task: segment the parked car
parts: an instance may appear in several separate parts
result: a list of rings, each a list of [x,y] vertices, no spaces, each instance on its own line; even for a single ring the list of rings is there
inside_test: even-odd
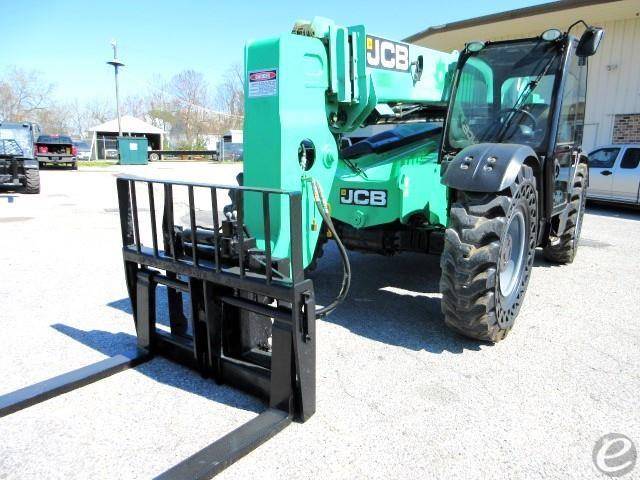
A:
[[[77,159],[80,160],[86,161],[90,160],[91,150],[91,146],[87,142],[80,140],[82,141],[74,141],[73,144],[76,148],[77,154]]]
[[[35,145],[36,157],[40,164],[66,164],[71,166],[73,170],[77,169],[77,150],[69,136],[59,135],[40,135],[37,140]]]
[[[589,185],[587,197],[590,199],[629,204],[640,205],[640,144],[614,144],[599,147],[589,154]]]
[[[113,148],[108,148],[104,150],[105,158],[108,159],[118,159],[119,157],[119,153],[117,149]]]

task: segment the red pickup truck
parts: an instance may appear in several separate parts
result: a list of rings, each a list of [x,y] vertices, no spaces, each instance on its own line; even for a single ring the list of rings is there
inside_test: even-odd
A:
[[[77,149],[73,144],[72,140],[69,136],[53,135],[40,135],[35,144],[35,150],[36,158],[40,164],[66,164],[76,171],[77,168]]]

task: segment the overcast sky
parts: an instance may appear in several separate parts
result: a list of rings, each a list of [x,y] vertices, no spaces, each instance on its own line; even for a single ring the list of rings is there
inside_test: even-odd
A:
[[[226,69],[235,62],[242,62],[245,40],[273,36],[290,31],[296,19],[309,19],[316,15],[328,17],[343,25],[364,24],[371,33],[398,40],[430,26],[546,2],[523,0],[494,0],[490,2],[474,0],[432,1],[371,1],[325,0],[314,2],[292,1],[244,1],[108,0],[96,1],[78,0],[56,1],[8,0],[2,2],[0,64],[0,75],[10,65],[39,70],[56,88],[56,97],[60,100],[69,101],[111,96],[113,88],[112,68],[104,63],[112,57],[110,39],[117,39],[120,59],[126,64],[121,76],[122,96],[144,91],[155,74],[167,77],[183,69],[193,69],[203,73],[214,87]]]

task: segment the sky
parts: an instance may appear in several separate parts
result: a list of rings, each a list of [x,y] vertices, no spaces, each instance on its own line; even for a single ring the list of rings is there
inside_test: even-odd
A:
[[[104,63],[112,58],[111,39],[117,39],[119,59],[126,65],[120,75],[121,97],[144,94],[155,76],[167,78],[184,69],[192,69],[203,73],[213,88],[226,70],[235,63],[242,63],[244,43],[248,40],[270,37],[289,32],[296,20],[324,16],[332,19],[341,25],[365,24],[368,32],[391,39],[400,40],[427,27],[546,2],[526,0],[458,0],[448,1],[438,0],[370,1],[325,0],[314,2],[287,0],[256,1],[172,0],[65,0],[4,0],[0,17],[2,44],[0,51],[0,77],[11,66],[40,71],[45,79],[55,86],[55,99],[67,102],[113,97],[113,68]]]

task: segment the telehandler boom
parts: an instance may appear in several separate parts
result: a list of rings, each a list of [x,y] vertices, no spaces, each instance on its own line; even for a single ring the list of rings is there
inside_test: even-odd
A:
[[[232,385],[264,399],[269,407],[260,415],[157,477],[167,479],[210,478],[295,420],[306,421],[315,411],[315,319],[334,310],[347,295],[351,279],[347,249],[391,255],[405,251],[441,254],[442,307],[446,324],[465,335],[495,343],[508,333],[522,305],[538,245],[552,262],[571,263],[578,245],[588,182],[587,157],[580,149],[586,92],[586,59],[595,53],[604,31],[587,26],[579,41],[568,32],[551,29],[534,38],[496,42],[470,42],[461,53],[444,53],[371,35],[361,26],[343,27],[319,16],[310,22],[296,22],[292,33],[249,43],[245,50],[244,171],[237,186],[157,180],[122,175],[117,181],[125,274],[137,335],[138,357],[116,356],[0,397],[1,417],[161,355],[191,367],[220,383]],[[343,262],[343,282],[335,301],[317,308],[312,280],[304,276],[314,268],[327,240],[335,240]],[[164,329],[157,321],[157,286],[166,286],[169,327]]]

